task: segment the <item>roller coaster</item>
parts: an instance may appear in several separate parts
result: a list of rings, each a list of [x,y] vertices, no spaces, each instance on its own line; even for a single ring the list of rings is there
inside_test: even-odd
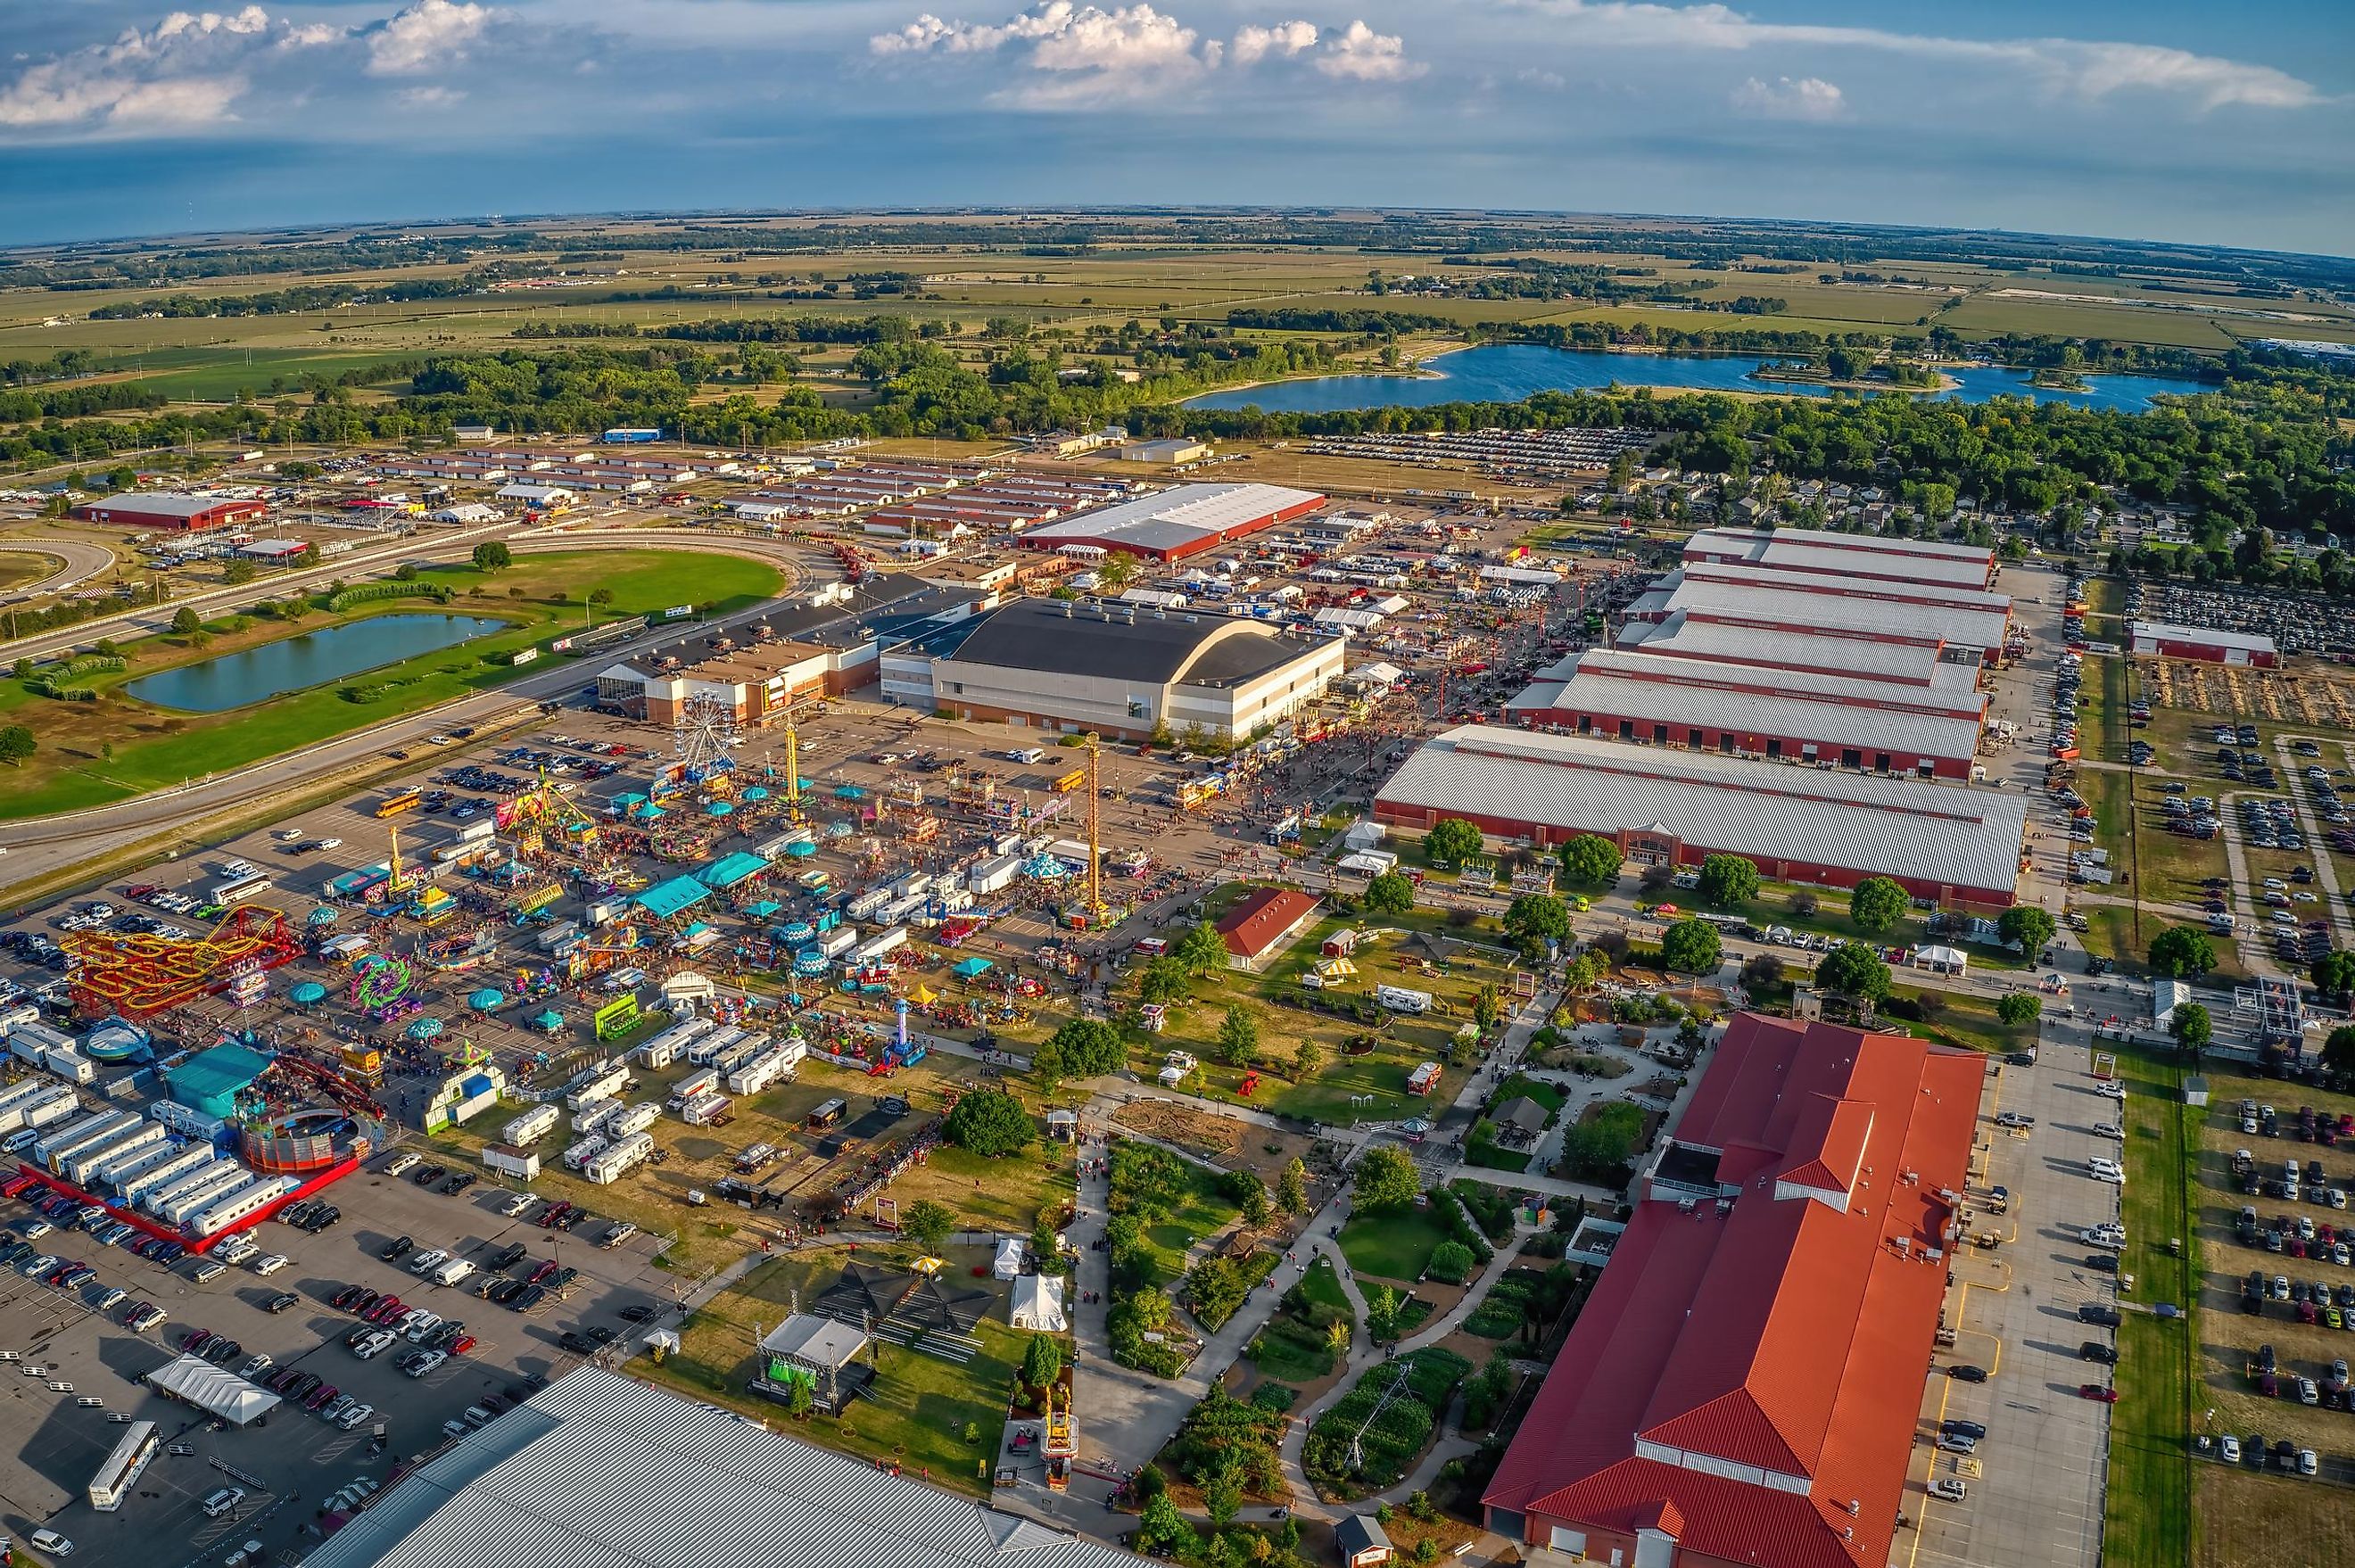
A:
[[[101,1017],[112,1011],[128,1019],[143,1019],[225,990],[240,976],[281,966],[302,954],[301,941],[282,912],[264,904],[235,906],[206,936],[188,938],[157,934],[79,932],[67,935],[61,944],[73,961],[72,997],[84,1017]]]

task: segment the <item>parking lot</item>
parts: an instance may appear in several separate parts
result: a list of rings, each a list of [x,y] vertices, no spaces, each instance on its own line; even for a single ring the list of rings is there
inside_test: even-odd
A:
[[[2115,1103],[2095,1092],[2089,1051],[2077,1030],[2049,1028],[2035,1067],[2007,1065],[1990,1083],[1981,1126],[1987,1156],[1973,1197],[2000,1184],[2009,1191],[2009,1211],[1998,1217],[1979,1207],[1971,1228],[2007,1238],[1993,1252],[1967,1247],[1956,1264],[1957,1288],[1949,1297],[1948,1320],[1958,1327],[1957,1344],[1940,1360],[1986,1366],[1992,1375],[1984,1384],[1933,1377],[1924,1408],[1923,1443],[1932,1441],[1942,1420],[1963,1419],[1985,1425],[1988,1434],[1961,1467],[1954,1456],[1935,1453],[1933,1475],[1967,1479],[1968,1497],[1959,1503],[1913,1497],[1922,1506],[1922,1563],[1965,1565],[2019,1563],[2088,1568],[2100,1561],[2107,1450],[2107,1405],[2080,1395],[2081,1384],[2107,1384],[2109,1369],[2081,1355],[2085,1343],[2113,1344],[2111,1331],[2079,1318],[2081,1305],[2116,1306],[2115,1277],[2087,1260],[2115,1255],[2084,1242],[2083,1228],[2119,1218],[2118,1189],[2089,1178],[2088,1160],[2118,1154],[2117,1141],[2093,1133],[2094,1125],[2115,1121]],[[2036,1118],[2024,1133],[1998,1128],[1992,1117],[2009,1110]]]
[[[362,1172],[329,1189],[346,1218],[316,1237],[265,1225],[259,1239],[293,1262],[266,1280],[239,1268],[204,1286],[72,1232],[42,1238],[45,1250],[96,1264],[100,1279],[167,1308],[170,1320],[143,1336],[89,1308],[78,1294],[51,1291],[11,1271],[0,1275],[0,1347],[25,1359],[0,1371],[9,1404],[0,1407],[0,1514],[17,1539],[44,1524],[75,1542],[74,1561],[156,1567],[220,1561],[247,1539],[260,1539],[271,1552],[304,1544],[304,1530],[326,1497],[363,1475],[378,1478],[443,1441],[442,1424],[484,1398],[578,1363],[558,1342],[564,1332],[592,1328],[633,1331],[621,1310],[649,1307],[666,1319],[675,1300],[674,1277],[655,1265],[647,1237],[600,1251],[586,1230],[566,1236],[499,1213],[507,1193],[479,1185],[454,1198],[421,1189],[407,1180]],[[231,1371],[257,1352],[310,1372],[377,1408],[372,1421],[346,1433],[284,1403],[250,1428],[213,1431],[200,1413],[147,1390],[139,1380],[169,1361],[193,1327],[234,1338],[241,1348]],[[515,1274],[547,1259],[581,1271],[571,1293],[527,1317],[457,1289],[436,1288],[377,1255],[397,1235],[479,1260],[517,1241],[527,1249]],[[417,1381],[400,1373],[396,1352],[360,1361],[342,1343],[358,1320],[326,1305],[346,1284],[361,1284],[464,1322],[477,1345]],[[124,1430],[110,1412],[157,1422],[165,1442],[186,1444],[191,1453],[158,1455],[119,1512],[93,1512],[84,1489]],[[205,1520],[199,1502],[223,1484],[249,1490],[234,1516]],[[301,1296],[300,1305],[272,1316],[263,1307],[282,1290]],[[13,1203],[0,1210],[0,1223],[19,1223],[31,1211]],[[373,1427],[382,1424],[384,1449],[371,1453]],[[48,1378],[21,1375],[32,1364],[51,1370]],[[51,1391],[50,1381],[71,1382],[71,1392]]]

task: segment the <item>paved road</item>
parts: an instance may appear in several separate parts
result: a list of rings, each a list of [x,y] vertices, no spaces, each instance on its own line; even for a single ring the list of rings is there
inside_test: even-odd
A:
[[[118,557],[110,549],[88,541],[15,534],[0,535],[0,549],[21,549],[60,558],[60,569],[45,578],[5,594],[8,602],[22,601],[46,595],[65,592],[112,569]]]

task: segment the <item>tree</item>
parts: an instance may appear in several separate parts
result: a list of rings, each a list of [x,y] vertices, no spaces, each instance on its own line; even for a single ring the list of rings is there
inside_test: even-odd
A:
[[[1493,982],[1483,985],[1476,994],[1473,1002],[1473,1019],[1482,1030],[1493,1029],[1503,1019],[1505,1010],[1501,991]]]
[[[1781,984],[1785,978],[1785,965],[1779,955],[1770,953],[1761,953],[1753,956],[1744,963],[1741,972],[1743,986],[1753,992],[1774,988]]]
[[[796,1421],[806,1421],[815,1411],[814,1380],[805,1374],[790,1378],[787,1400],[788,1414]]]
[[[614,602],[615,594],[611,588],[600,587],[591,591],[587,598],[587,603],[593,608],[601,608],[610,605]]]
[[[1421,1191],[1420,1174],[1413,1161],[1401,1149],[1385,1144],[1368,1147],[1358,1162],[1353,1181],[1353,1194],[1358,1207],[1371,1211],[1397,1210],[1410,1206]]]
[[[1624,865],[1619,847],[1612,840],[1596,835],[1582,835],[1567,841],[1560,848],[1559,858],[1566,874],[1574,881],[1591,884],[1608,884],[1616,880]]]
[[[1891,994],[1891,977],[1890,968],[1869,945],[1856,943],[1842,943],[1835,946],[1820,960],[1816,972],[1817,984],[1823,988],[1859,1001],[1881,1001]]]
[[[1756,864],[1744,857],[1727,854],[1714,854],[1705,857],[1700,871],[1698,891],[1708,902],[1721,907],[1738,907],[1758,895],[1761,880]]]
[[[1688,917],[1668,927],[1661,943],[1662,962],[1671,970],[1692,975],[1712,974],[1721,963],[1722,944],[1715,927],[1700,920]]]
[[[1478,856],[1483,847],[1482,834],[1474,823],[1460,817],[1441,818],[1425,836],[1423,846],[1427,857],[1434,863],[1445,866],[1456,865]]]
[[[1514,899],[1503,917],[1504,931],[1521,950],[1525,961],[1534,963],[1543,958],[1548,942],[1567,943],[1572,935],[1571,913],[1564,901],[1551,894],[1523,894]]]
[[[1030,1251],[1037,1268],[1043,1274],[1062,1272],[1062,1253],[1057,1211],[1042,1207],[1037,1215],[1029,1240]]]
[[[1117,1070],[1126,1060],[1126,1049],[1118,1031],[1107,1023],[1093,1019],[1071,1019],[1057,1029],[1049,1043],[1055,1047],[1063,1069],[1072,1076],[1086,1077],[1096,1076]]]
[[[1401,871],[1391,870],[1377,876],[1369,882],[1363,896],[1363,905],[1369,912],[1380,915],[1399,915],[1410,912],[1413,905],[1414,887],[1411,879]]]
[[[2017,944],[2032,963],[2054,936],[2057,928],[2051,915],[2039,905],[2016,904],[2002,912],[1998,921],[1998,933],[2005,942]]]
[[[2310,976],[2317,990],[2326,997],[2343,1003],[2355,997],[2355,951],[2341,950],[2327,953],[2315,961]]]
[[[1188,974],[1199,976],[1227,965],[1229,955],[1224,940],[1210,922],[1203,921],[1196,923],[1174,946],[1171,955],[1184,965]]]
[[[171,630],[176,634],[182,635],[191,635],[202,629],[202,619],[193,607],[184,605],[176,612],[171,622]]]
[[[1165,955],[1149,961],[1141,975],[1139,984],[1139,998],[1146,1004],[1166,1005],[1185,999],[1190,993],[1191,977],[1185,964],[1175,957]]]
[[[250,583],[258,577],[258,568],[252,560],[240,559],[229,561],[224,569],[224,582],[231,586],[240,586]]]
[[[2336,1028],[2325,1040],[2318,1059],[2323,1071],[2336,1081],[2344,1082],[2355,1073],[2355,1023]]]
[[[1577,1179],[1607,1180],[1622,1172],[1632,1157],[1643,1134],[1644,1114],[1633,1104],[1616,1101],[1604,1103],[1584,1119],[1572,1124],[1563,1131],[1561,1161],[1562,1172]]]
[[[1887,877],[1870,877],[1859,882],[1852,891],[1849,901],[1850,917],[1859,929],[1872,934],[1881,934],[1891,929],[1911,907],[1911,898],[1899,883]]]
[[[1184,1519],[1166,1491],[1155,1495],[1144,1507],[1135,1536],[1136,1550],[1146,1554],[1176,1559],[1188,1558],[1199,1548],[1199,1538],[1191,1525]]]
[[[1400,1303],[1397,1294],[1389,1285],[1379,1285],[1367,1298],[1366,1326],[1369,1339],[1378,1343],[1394,1339],[1396,1336],[1397,1317]]]
[[[2163,977],[2186,978],[2207,973],[2214,967],[2216,960],[2215,947],[2205,933],[2190,926],[2177,925],[2162,931],[2152,942],[2149,951],[2150,966]]]
[[[982,1090],[964,1095],[950,1113],[943,1128],[948,1140],[974,1153],[992,1157],[1020,1151],[1035,1141],[1035,1129],[1028,1113],[1016,1097],[1001,1090]]]
[[[2212,1018],[2203,1004],[2183,1003],[2175,1008],[2170,1019],[2170,1031],[2179,1048],[2195,1052],[2205,1048],[2212,1038]]]
[[[1325,1063],[1325,1054],[1322,1047],[1312,1035],[1304,1034],[1300,1037],[1295,1051],[1293,1074],[1296,1081],[1307,1080],[1318,1073]]]
[[[1202,1494],[1206,1512],[1213,1527],[1221,1528],[1232,1521],[1240,1509],[1242,1494],[1241,1468],[1231,1456],[1220,1465],[1202,1481]]]
[[[472,552],[473,564],[479,570],[486,572],[506,569],[512,565],[513,558],[509,548],[506,543],[496,541],[484,541],[474,546]]]
[[[956,1227],[955,1216],[947,1207],[932,1200],[920,1200],[911,1204],[900,1218],[901,1232],[914,1242],[926,1255],[937,1256],[943,1249]]]
[[[1059,1380],[1063,1365],[1063,1359],[1059,1342],[1050,1334],[1034,1332],[1026,1348],[1021,1371],[1022,1383],[1032,1389],[1046,1390]]]
[[[0,727],[0,760],[19,767],[37,752],[37,742],[33,731],[20,723]]]
[[[1280,1175],[1276,1191],[1276,1203],[1284,1212],[1297,1216],[1308,1212],[1308,1195],[1305,1163],[1295,1155],[1285,1166]]]
[[[1255,1180],[1244,1194],[1241,1206],[1241,1217],[1245,1223],[1254,1229],[1265,1227],[1273,1217],[1273,1209],[1264,1188]]]
[[[1140,570],[1140,560],[1135,556],[1121,551],[1106,554],[1094,569],[1100,584],[1103,589],[1115,593],[1123,591],[1134,582]]]
[[[2009,1028],[2019,1029],[2036,1020],[2041,1012],[2041,1002],[2034,993],[2027,991],[2014,991],[2002,996],[1996,1004],[1996,1010],[1999,1020]]]
[[[1220,1060],[1229,1066],[1244,1067],[1250,1063],[1259,1045],[1259,1032],[1255,1019],[1240,1004],[1228,1007],[1220,1025],[1216,1041]]]

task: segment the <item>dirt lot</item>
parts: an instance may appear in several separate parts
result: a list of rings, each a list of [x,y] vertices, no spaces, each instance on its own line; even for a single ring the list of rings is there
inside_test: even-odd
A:
[[[1251,1168],[1272,1188],[1289,1161],[1297,1157],[1315,1169],[1316,1140],[1303,1135],[1257,1127],[1167,1101],[1148,1100],[1120,1108],[1112,1118],[1118,1125],[1190,1151],[1226,1168]]]

